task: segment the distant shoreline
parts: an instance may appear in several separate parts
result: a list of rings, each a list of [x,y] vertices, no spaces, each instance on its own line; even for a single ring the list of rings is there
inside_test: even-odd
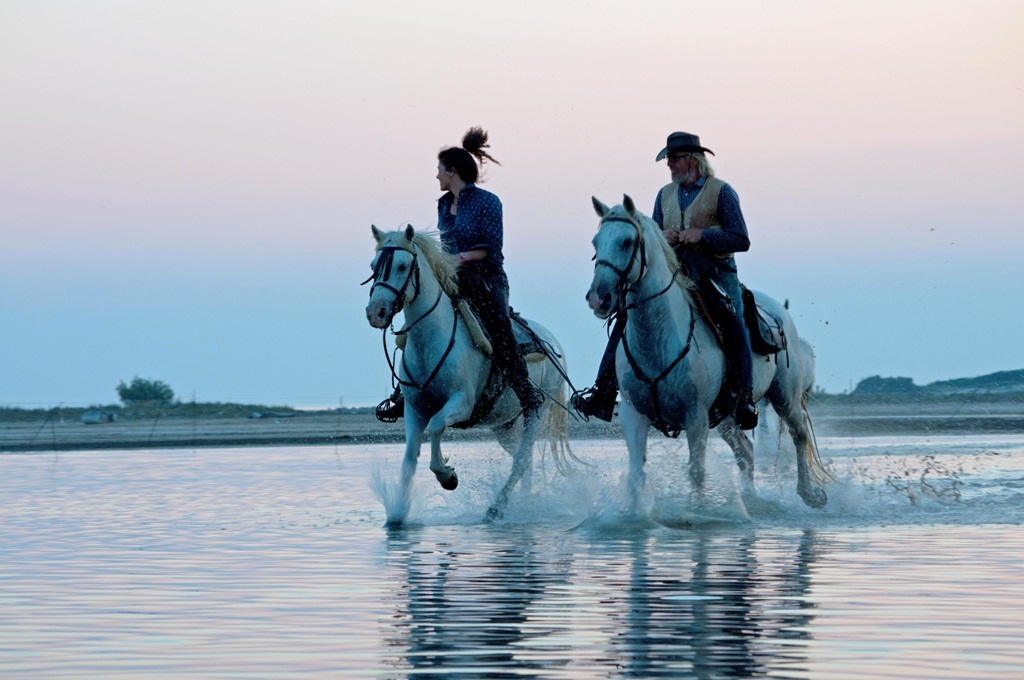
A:
[[[404,442],[403,421],[393,424],[380,423],[371,414],[312,412],[289,417],[253,419],[242,417],[161,417],[126,419],[87,425],[76,419],[0,423],[0,452],[8,453],[86,450],[284,446],[361,445]],[[1024,434],[1024,404],[1013,402],[978,404],[852,404],[811,406],[811,416],[817,436],[954,435],[963,433]],[[617,418],[613,423],[570,421],[569,440],[621,438],[621,431]],[[488,430],[450,430],[445,437],[456,440],[490,439]]]

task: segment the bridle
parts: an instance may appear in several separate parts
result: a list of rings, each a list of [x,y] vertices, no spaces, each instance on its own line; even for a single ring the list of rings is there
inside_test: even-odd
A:
[[[373,281],[370,291],[371,297],[375,288],[379,286],[392,292],[396,296],[395,313],[403,310],[406,301],[405,297],[411,281],[414,289],[414,297],[420,293],[420,267],[417,252],[400,246],[384,246],[379,249],[379,255],[371,276],[359,285],[363,285]],[[402,380],[395,369],[395,363],[389,354],[387,346],[387,329],[383,329],[382,336],[385,355],[392,373],[393,382],[423,391],[436,376],[452,350],[455,344],[459,316],[456,312],[453,316],[453,326],[448,346],[430,375],[421,383]],[[395,251],[400,250],[410,253],[413,259],[410,271],[402,285],[397,288],[386,281],[390,277]],[[409,323],[401,330],[395,331],[392,324],[391,332],[395,335],[405,335],[415,326],[426,318],[437,308],[444,293],[443,288],[439,286],[437,298],[428,310],[413,322]],[[410,373],[405,362],[405,355],[403,351],[402,362],[406,375]]]
[[[614,222],[621,222],[629,224],[636,230],[637,235],[625,268],[621,269],[608,260],[595,258],[595,267],[604,266],[610,269],[618,275],[619,279],[615,288],[618,298],[616,305],[618,312],[623,312],[631,309],[635,309],[668,292],[672,287],[681,271],[678,267],[672,274],[667,285],[662,289],[655,293],[630,303],[626,303],[626,295],[630,292],[643,280],[647,267],[646,244],[642,227],[637,222],[619,217],[602,219],[599,229],[607,223]],[[639,274],[634,282],[629,281],[628,276],[634,265],[634,261],[638,253],[641,257]]]
[[[378,286],[393,292],[396,298],[396,312],[401,311],[405,303],[405,298],[410,282],[413,282],[414,294],[419,294],[419,279],[420,271],[418,259],[418,254],[414,251],[398,246],[384,246],[379,249],[379,255],[371,276],[359,285],[363,285],[373,281],[370,291],[370,297]],[[399,250],[409,252],[413,259],[410,271],[400,288],[396,288],[387,281],[390,277],[395,252]]]
[[[644,277],[647,262],[645,241],[641,226],[634,221],[618,217],[602,218],[599,229],[612,222],[619,222],[628,224],[634,228],[636,235],[630,255],[624,268],[620,268],[614,263],[605,259],[597,259],[595,253],[595,268],[602,266],[609,268],[619,277],[615,287],[618,299],[616,305],[620,309],[626,308],[625,297],[634,285],[638,284]],[[635,282],[629,282],[629,273],[633,268],[638,252],[640,256],[640,270]]]

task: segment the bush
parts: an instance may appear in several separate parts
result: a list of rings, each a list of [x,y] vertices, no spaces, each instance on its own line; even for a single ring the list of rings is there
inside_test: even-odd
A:
[[[130,384],[126,385],[123,381],[119,382],[117,389],[118,396],[126,406],[142,403],[152,403],[167,405],[174,401],[174,391],[164,382],[157,380],[148,380],[135,376]]]

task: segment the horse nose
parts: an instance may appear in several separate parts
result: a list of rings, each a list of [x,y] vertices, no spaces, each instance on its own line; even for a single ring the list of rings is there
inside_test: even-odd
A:
[[[607,308],[610,303],[610,295],[606,293],[604,294],[600,294],[593,290],[588,292],[586,297],[588,304],[593,311],[597,312]]]
[[[366,309],[366,316],[370,324],[375,327],[381,327],[385,319],[385,311],[383,306],[378,305],[374,306],[368,306]]]

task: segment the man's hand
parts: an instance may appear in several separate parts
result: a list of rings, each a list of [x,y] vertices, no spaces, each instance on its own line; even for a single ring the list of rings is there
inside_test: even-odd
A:
[[[685,245],[691,245],[699,243],[702,237],[702,230],[695,228],[688,228],[681,232],[679,236],[679,242]]]
[[[680,233],[677,229],[668,228],[662,230],[662,234],[665,238],[669,245],[674,247],[679,243],[679,239]]]

